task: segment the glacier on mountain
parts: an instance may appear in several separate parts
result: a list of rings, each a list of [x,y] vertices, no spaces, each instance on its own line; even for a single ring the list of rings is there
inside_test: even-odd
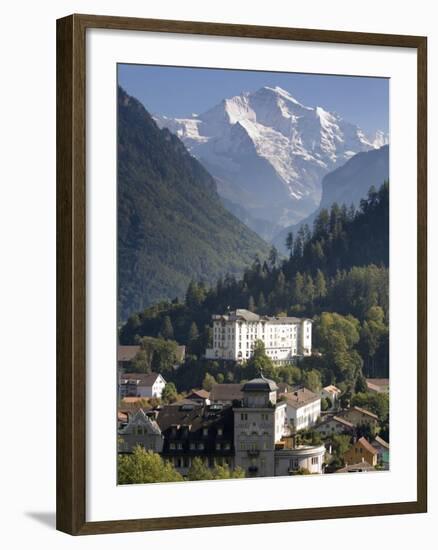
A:
[[[253,93],[246,92],[223,101],[204,113],[187,118],[172,118],[156,115],[155,120],[160,127],[166,127],[181,139],[193,156],[199,160],[216,179],[219,193],[229,203],[245,209],[254,222],[254,227],[257,231],[257,219],[262,223],[265,232],[268,223],[273,234],[278,229],[298,222],[317,208],[321,197],[321,182],[324,175],[343,164],[356,153],[380,147],[388,142],[388,136],[379,130],[374,137],[368,137],[358,126],[342,119],[338,114],[329,112],[320,106],[310,107],[299,102],[287,91],[279,87],[266,86]],[[270,235],[262,234],[266,239]]]

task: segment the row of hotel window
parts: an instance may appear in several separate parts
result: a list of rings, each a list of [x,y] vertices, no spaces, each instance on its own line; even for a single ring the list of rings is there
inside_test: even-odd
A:
[[[146,427],[144,426],[139,425],[133,427],[133,435],[147,435],[148,431]],[[222,436],[223,434],[223,429],[224,428],[220,427],[216,429],[216,435],[218,436]],[[208,436],[209,434],[209,430],[206,426],[202,431],[203,436]],[[176,435],[177,429],[175,428],[173,429],[172,430],[172,435]],[[184,433],[188,434],[188,429]]]
[[[205,444],[202,442],[190,442],[189,447],[190,450],[205,450]],[[226,451],[231,449],[231,444],[228,442],[219,443],[221,442],[216,442],[215,447],[216,450],[224,450]],[[172,442],[168,445],[170,450],[183,450],[183,442]]]

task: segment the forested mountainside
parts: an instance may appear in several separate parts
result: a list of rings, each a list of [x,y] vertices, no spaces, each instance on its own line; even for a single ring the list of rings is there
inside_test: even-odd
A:
[[[295,236],[289,234],[287,241],[290,256],[282,261],[273,247],[267,261],[258,259],[246,270],[240,279],[229,273],[210,287],[194,280],[188,286],[184,301],[158,304],[131,316],[120,332],[121,344],[133,343],[145,335],[174,340],[188,346],[189,354],[200,357],[209,343],[211,336],[210,320],[213,313],[223,313],[229,308],[246,308],[261,314],[306,316],[314,319],[314,346],[323,353],[304,360],[303,365],[318,371],[323,378],[323,383],[346,382],[353,384],[365,374],[385,376],[388,368],[389,314],[388,264],[389,260],[389,184],[385,183],[377,190],[371,188],[366,199],[362,200],[358,209],[333,204],[330,210],[324,209],[317,216],[312,230],[305,226]],[[183,368],[179,376],[188,375],[188,385],[196,383]],[[278,378],[285,369],[270,373]],[[205,364],[203,374],[211,366]],[[191,362],[192,373],[195,367]]]
[[[320,206],[311,214],[300,222],[281,231],[272,241],[279,250],[284,251],[287,234],[291,231],[295,233],[304,225],[312,226],[316,218],[321,210],[330,208],[333,203],[359,206],[361,199],[365,198],[371,186],[379,187],[385,181],[389,180],[389,146],[385,145],[380,148],[356,154],[342,166],[327,174],[322,181],[322,194]]]
[[[183,143],[167,129],[160,129],[139,101],[118,89],[118,295],[119,320],[125,319],[132,313],[157,302],[183,296],[191,280],[204,281],[209,285],[215,283],[220,276],[229,273],[237,277],[251,264],[255,256],[267,257],[268,248],[265,242],[225,209],[217,193],[215,181],[203,167],[186,149]]]

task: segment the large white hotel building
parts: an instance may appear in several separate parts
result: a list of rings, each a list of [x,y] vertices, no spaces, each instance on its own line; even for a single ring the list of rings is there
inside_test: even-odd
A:
[[[294,358],[301,356],[307,356],[311,354],[312,340],[312,321],[306,318],[286,317],[275,317],[261,316],[244,309],[238,309],[223,315],[213,315],[213,347],[206,350],[206,359],[220,359],[238,361],[243,361],[251,357],[256,340],[261,340],[265,346],[266,353],[275,363],[280,365],[292,362]]]

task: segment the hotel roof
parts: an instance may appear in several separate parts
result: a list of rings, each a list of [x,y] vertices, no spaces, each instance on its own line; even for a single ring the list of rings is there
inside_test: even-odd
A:
[[[261,316],[248,310],[244,309],[237,309],[222,315],[213,315],[213,319],[219,320],[230,321],[236,321],[240,320],[248,322],[267,322],[276,324],[289,323],[300,323],[305,320],[312,322],[312,320],[307,318],[289,317],[277,317]]]

